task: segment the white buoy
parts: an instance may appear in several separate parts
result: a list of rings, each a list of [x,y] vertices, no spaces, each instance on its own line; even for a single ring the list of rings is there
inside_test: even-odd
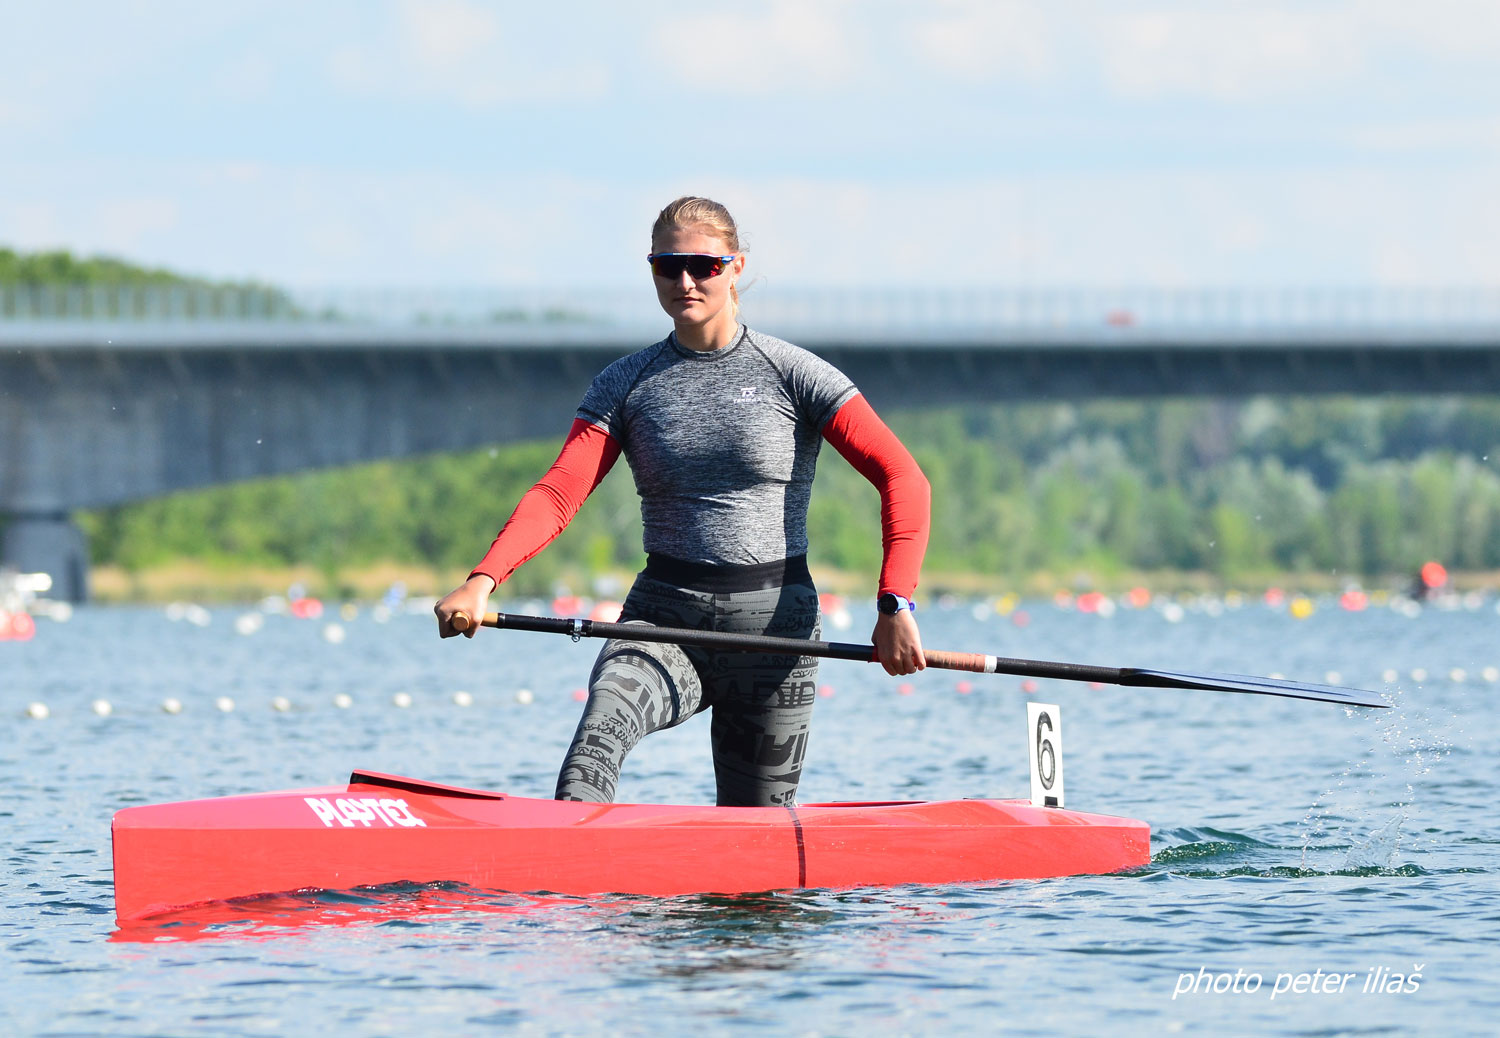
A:
[[[264,614],[257,612],[241,614],[234,620],[234,626],[237,633],[243,636],[250,636],[260,631],[264,625]]]
[[[351,707],[353,703],[353,697],[346,693],[339,693],[334,696],[333,701],[336,708],[343,709],[347,709]]]
[[[1399,673],[1393,669],[1385,669],[1382,674],[1382,679],[1385,684],[1395,684],[1399,679]]]
[[[1164,619],[1170,623],[1179,623],[1184,619],[1185,611],[1182,606],[1174,602],[1169,602],[1162,606],[1161,612]]]
[[[210,626],[212,622],[212,615],[209,610],[200,605],[193,604],[186,607],[184,618],[191,625],[203,628]]]
[[[468,707],[472,705],[474,701],[472,694],[466,691],[455,691],[452,695],[452,700],[457,706],[464,707]]]
[[[1454,683],[1463,683],[1467,681],[1468,676],[1466,671],[1461,668],[1453,668],[1449,674],[1450,681]]]
[[[50,711],[46,704],[39,702],[31,702],[26,709],[26,716],[35,720],[42,720],[50,717]]]
[[[220,712],[227,713],[232,712],[235,707],[235,702],[230,696],[220,696],[215,699],[215,706]]]
[[[396,707],[404,709],[409,707],[413,704],[413,699],[411,695],[405,692],[399,692],[392,696],[392,702]]]
[[[1325,683],[1329,685],[1341,685],[1343,680],[1340,672],[1334,671],[1328,671],[1325,675]]]
[[[271,705],[274,710],[278,712],[286,712],[290,710],[292,705],[289,699],[283,696],[276,696],[271,701]]]
[[[1421,668],[1414,668],[1410,674],[1411,678],[1414,682],[1421,683],[1427,680],[1428,674],[1426,670]]]
[[[180,700],[173,697],[168,697],[161,702],[161,709],[166,713],[175,715],[181,713],[183,706]]]
[[[91,705],[91,709],[97,716],[106,717],[112,715],[112,705],[108,700],[100,698],[93,701]]]
[[[525,705],[531,704],[534,700],[534,695],[532,691],[523,687],[515,692],[515,699],[518,704]]]
[[[1500,668],[1492,666],[1488,666],[1482,669],[1481,676],[1486,682],[1493,683],[1500,680]]]
[[[322,636],[326,642],[336,645],[344,642],[346,635],[345,629],[340,624],[334,623],[329,623],[323,629]]]

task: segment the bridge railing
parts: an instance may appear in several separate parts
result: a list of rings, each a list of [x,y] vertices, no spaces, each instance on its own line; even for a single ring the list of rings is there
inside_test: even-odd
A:
[[[1500,326],[1500,287],[1410,289],[1390,288],[1199,289],[987,288],[840,288],[813,290],[762,285],[752,285],[742,296],[746,318],[765,327],[834,328],[845,325],[902,329],[1005,328],[1089,329],[1102,327],[1241,328]],[[383,289],[280,289],[268,287],[43,285],[0,285],[0,321],[276,322],[462,326],[548,324],[659,325],[662,317],[648,286],[564,294],[540,289],[507,288]]]

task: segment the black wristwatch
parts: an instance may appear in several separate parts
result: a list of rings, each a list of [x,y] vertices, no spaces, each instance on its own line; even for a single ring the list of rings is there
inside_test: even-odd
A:
[[[908,599],[893,593],[886,593],[879,596],[877,600],[877,608],[880,613],[886,615],[894,615],[903,610],[916,611],[916,604]]]

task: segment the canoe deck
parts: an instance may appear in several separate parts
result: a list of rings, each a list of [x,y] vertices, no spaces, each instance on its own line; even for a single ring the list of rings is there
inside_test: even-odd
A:
[[[129,920],[205,902],[306,889],[342,889],[397,882],[458,882],[482,889],[579,895],[612,893],[658,895],[1027,879],[1120,871],[1149,862],[1149,828],[1145,822],[1002,800],[813,804],[794,807],[728,808],[682,805],[596,804],[530,799],[357,770],[346,786],[304,789],[127,808],[115,814],[112,828],[117,918]]]

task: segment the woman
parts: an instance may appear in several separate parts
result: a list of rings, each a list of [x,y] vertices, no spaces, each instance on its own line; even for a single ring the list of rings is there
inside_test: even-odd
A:
[[[675,326],[668,338],[608,366],[588,389],[556,463],[525,496],[468,580],[435,605],[441,636],[451,637],[455,613],[482,616],[490,593],[562,530],[623,451],[640,492],[648,563],[625,599],[621,621],[802,638],[818,637],[818,600],[806,563],[806,511],[821,436],[880,489],[884,554],[873,643],[888,674],[907,674],[926,667],[910,600],[927,542],[929,487],[916,463],[841,372],[813,354],[740,325],[736,284],[746,266],[735,223],[722,204],[687,196],[667,205],[653,226],[651,262],[658,299]],[[641,737],[712,707],[711,734],[719,805],[793,805],[816,691],[816,658],[716,652],[690,647],[611,639],[602,649],[591,675],[588,701],[558,779],[556,798],[611,803],[624,758]]]

